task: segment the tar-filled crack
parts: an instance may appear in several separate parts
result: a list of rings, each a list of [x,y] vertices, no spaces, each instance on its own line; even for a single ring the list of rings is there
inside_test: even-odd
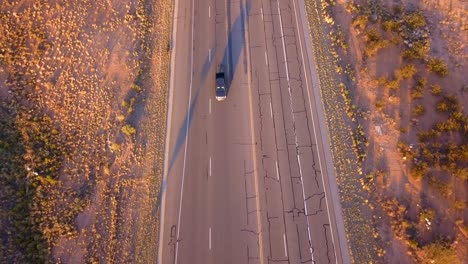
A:
[[[256,236],[258,236],[259,233],[249,229],[242,229],[239,231],[244,232],[248,232],[246,233],[252,234]]]
[[[253,171],[248,171],[247,168],[246,164],[246,160],[243,161],[244,171],[244,188],[246,200],[245,204],[247,213],[246,218],[247,225],[249,225],[249,215],[250,215],[249,211],[248,200],[252,198],[254,198],[257,196],[249,196],[249,194],[247,192],[247,177],[248,175],[252,175]],[[252,211],[254,212],[258,211],[256,209]],[[250,212],[252,212],[251,210]]]
[[[289,258],[275,260],[270,258],[268,258],[268,263],[276,263],[283,262],[287,261],[289,264]]]
[[[322,206],[322,201],[325,197],[325,193],[323,192],[319,194],[315,194],[310,196],[305,200],[307,201],[309,199],[314,197],[315,196],[320,195],[319,204],[318,208],[315,212],[307,214],[308,216],[317,215],[318,213],[323,211]]]
[[[328,263],[331,263],[331,259],[329,255],[330,254],[329,239],[328,241],[327,230],[327,225],[329,228],[329,224],[325,224],[323,225],[324,231],[325,243],[326,247],[326,251],[327,255]]]
[[[251,259],[256,260],[260,259],[258,258],[260,257],[250,256],[250,250],[248,244],[247,246],[247,263],[251,263],[250,262]]]

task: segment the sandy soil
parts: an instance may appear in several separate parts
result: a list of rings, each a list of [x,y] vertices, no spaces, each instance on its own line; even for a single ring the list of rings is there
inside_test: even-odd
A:
[[[382,246],[383,262],[388,263],[425,263],[431,259],[426,246],[442,239],[446,239],[456,254],[456,259],[451,259],[450,263],[463,263],[467,258],[467,231],[468,210],[466,210],[468,182],[456,175],[447,175],[435,169],[428,172],[443,180],[446,195],[441,194],[441,188],[431,185],[428,179],[416,179],[410,176],[410,169],[413,165],[413,161],[404,159],[397,146],[399,141],[404,141],[418,149],[420,143],[417,136],[417,132],[429,130],[438,122],[446,120],[446,116],[435,111],[435,106],[441,98],[430,94],[431,86],[438,84],[442,89],[442,94],[453,95],[458,99],[463,113],[466,119],[468,102],[467,88],[468,82],[466,61],[468,37],[465,33],[468,20],[466,16],[467,4],[462,1],[379,1],[373,2],[340,0],[335,3],[331,1],[320,1],[323,20],[329,25],[323,27],[330,36],[342,35],[342,42],[332,40],[328,43],[331,47],[330,55],[337,54],[335,61],[339,80],[345,84],[351,95],[352,103],[359,114],[352,118],[351,126],[356,128],[357,124],[362,125],[367,141],[365,152],[366,157],[361,165],[363,172],[362,176],[358,176],[363,184],[361,194],[370,200],[367,208],[362,208],[360,215],[372,217],[377,236],[376,247]],[[427,70],[427,60],[404,60],[401,55],[404,44],[395,45],[391,44],[380,50],[373,56],[366,56],[366,31],[374,28],[390,39],[390,35],[384,32],[379,23],[384,12],[392,12],[396,5],[402,7],[405,13],[420,11],[426,20],[429,33],[430,49],[427,56],[440,58],[447,63],[449,74],[444,79]],[[378,81],[379,77],[395,78],[395,71],[409,63],[415,64],[417,71],[415,78],[401,80],[397,92],[382,88]],[[350,8],[351,2],[365,7],[369,20],[364,28],[352,24],[361,13]],[[460,136],[453,133],[440,138],[441,143],[450,142],[460,147],[467,144],[466,134]],[[417,100],[410,96],[418,78],[427,79],[422,98]],[[415,121],[413,110],[417,104],[423,105],[427,111]],[[348,185],[351,181],[344,180],[340,186],[342,193],[353,187]],[[361,246],[351,243],[350,248],[357,262],[356,254]],[[435,212],[428,225],[424,219],[429,211]],[[381,110],[376,106],[380,102],[385,103]],[[410,240],[418,241],[418,246],[411,245]],[[348,230],[352,230],[351,226],[353,221],[348,221]],[[352,71],[345,70],[347,64],[351,65]],[[413,237],[409,236],[412,229],[417,234]],[[460,166],[464,167],[468,165],[466,160]],[[351,242],[354,235],[359,236],[350,232]],[[372,15],[377,14],[373,22]],[[438,260],[434,263],[445,263]]]
[[[52,235],[47,238],[51,260],[60,263],[88,263],[92,262],[121,263],[150,262],[156,260],[158,225],[158,195],[162,175],[169,55],[167,48],[170,40],[172,1],[131,0],[123,1],[8,1],[0,3],[2,60],[0,64],[0,94],[3,106],[11,107],[10,100],[20,99],[19,111],[28,111],[36,115],[49,115],[61,141],[65,146],[66,154],[57,177],[58,183],[53,188],[58,193],[63,193],[54,204],[73,216],[69,222],[73,226],[69,232]],[[21,83],[6,82],[20,73],[24,80],[34,80],[34,84],[20,87]],[[81,209],[70,209],[74,201],[80,201]],[[127,126],[136,130],[125,133],[122,128]],[[48,219],[52,223],[63,216],[54,214],[54,219]]]

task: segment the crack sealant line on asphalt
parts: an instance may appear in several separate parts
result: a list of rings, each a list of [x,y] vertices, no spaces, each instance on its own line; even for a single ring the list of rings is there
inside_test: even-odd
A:
[[[307,205],[305,199],[305,194],[303,176],[300,160],[300,157],[298,151],[298,144],[297,135],[295,127],[295,119],[294,114],[292,114],[293,124],[293,128],[295,140],[296,151],[298,162],[301,181],[301,184],[303,196],[303,200],[305,211],[305,215],[307,224],[308,232],[308,237],[312,261],[314,261],[314,256],[312,248],[312,243],[311,239],[310,228],[309,217],[307,213]],[[284,35],[283,28],[281,13],[279,4],[279,0],[277,2],[277,4],[280,24],[281,36],[283,48],[283,52],[285,64],[287,80],[289,97],[290,101],[290,107],[291,113],[293,113],[291,88],[289,78],[289,71],[287,62],[287,58],[285,46],[285,39]]]
[[[249,92],[249,104],[250,122],[252,147],[253,165],[253,173],[254,181],[256,196],[255,200],[257,209],[257,223],[258,235],[257,235],[259,250],[259,256],[260,264],[264,264],[263,240],[262,233],[263,235],[262,224],[261,212],[260,205],[260,201],[258,177],[257,168],[257,161],[255,139],[255,135],[253,119],[254,119],[253,110],[253,106],[252,97],[253,95],[251,81],[251,63],[249,43],[249,33],[247,18],[247,7],[246,2],[243,11],[243,21],[245,25],[244,37],[246,42],[244,46],[246,50],[247,56],[247,64],[250,68],[247,72],[247,80]]]
[[[181,188],[179,206],[179,213],[178,217],[176,242],[175,257],[174,264],[177,264],[178,256],[178,250],[180,238],[180,223],[182,206],[183,194],[185,174],[186,164],[186,158],[188,142],[188,133],[190,121],[190,108],[192,91],[193,75],[193,53],[194,25],[194,11],[195,7],[194,4],[194,0],[192,0],[192,13],[191,22],[192,26],[191,31],[191,52],[190,60],[191,58],[190,72],[190,76],[189,93],[187,113],[186,134],[185,140],[184,157]]]
[[[162,264],[162,248],[164,243],[161,243],[161,240],[164,239],[164,227],[165,205],[166,193],[163,186],[167,185],[167,179],[169,160],[170,132],[171,132],[172,109],[174,82],[175,63],[176,49],[177,22],[178,6],[178,0],[173,0],[174,4],[174,11],[172,20],[171,53],[170,72],[170,76],[168,94],[168,104],[166,124],[166,140],[164,154],[164,161],[163,178],[161,188],[162,195],[161,200],[161,209],[160,222],[158,244],[158,256],[157,263]]]

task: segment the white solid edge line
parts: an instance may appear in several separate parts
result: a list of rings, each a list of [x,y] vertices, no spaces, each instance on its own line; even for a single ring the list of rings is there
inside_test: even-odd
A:
[[[177,24],[178,4],[178,0],[174,0],[174,11],[172,21],[172,33],[171,35],[172,41],[170,65],[170,77],[168,93],[168,103],[166,123],[166,138],[164,154],[164,164],[162,186],[167,186],[167,182],[169,159],[169,153],[170,139],[171,127],[173,99],[174,80],[175,62],[176,50]],[[158,258],[157,263],[162,264],[162,256],[163,244],[165,244],[160,242],[164,239],[164,224],[165,208],[166,192],[162,190],[161,205],[160,222],[159,231],[159,235]]]
[[[284,232],[283,236],[284,248],[285,256],[287,257],[288,256],[287,249],[286,236]]]
[[[212,246],[211,239],[211,226],[209,229],[209,248],[211,251]]]
[[[270,113],[272,119],[273,117],[273,115],[272,104],[270,100]]]
[[[277,178],[279,181],[279,172],[278,161],[276,161],[276,170]]]
[[[303,49],[302,43],[300,37],[299,27],[295,2],[295,0],[292,0],[295,14],[296,25],[296,29],[298,34],[301,54],[302,62],[302,67],[305,75],[306,85],[309,102],[309,107],[311,115],[315,141],[318,142],[317,139],[317,135],[315,125],[315,121],[313,115],[310,97],[309,86],[305,67]],[[321,164],[322,164],[321,160],[321,156],[318,148],[318,144],[316,144],[317,154],[319,161],[319,165],[321,173],[321,177],[324,190],[326,204],[327,210],[327,214],[330,226],[332,242],[333,243],[335,259],[336,263],[338,261],[336,255],[336,245],[334,240],[332,222],[331,223],[330,212],[327,196],[326,189],[323,176],[323,172]]]
[[[279,2],[279,0],[277,2],[277,4],[279,17],[281,33],[281,37],[282,41],[284,58],[285,62],[286,74],[288,86],[288,90],[291,101],[291,90],[287,61],[287,57],[285,47],[285,42],[284,37],[282,20]],[[304,200],[305,214],[308,230],[309,246],[312,247],[312,242],[311,240],[309,217],[307,213],[307,205],[305,199],[305,194],[303,176],[299,155],[297,155],[298,162],[302,189],[303,195]],[[311,253],[312,261],[314,261],[314,256],[311,250]],[[295,142],[297,147],[297,135],[295,135]],[[295,122],[294,115],[293,116],[293,123]],[[292,108],[291,102],[290,103],[290,107]]]
[[[287,63],[287,59],[285,46],[284,35],[282,23],[281,13],[280,11],[279,0],[277,2],[278,9],[279,15],[280,24],[281,36],[281,37],[283,44],[283,49],[284,57],[285,61],[284,62],[286,69],[286,75],[288,83],[289,83],[289,72]]]
[[[186,162],[186,158],[188,142],[188,133],[190,121],[190,116],[191,96],[192,92],[193,72],[193,47],[194,25],[194,0],[192,0],[192,18],[191,46],[191,58],[190,73],[189,96],[187,112],[186,135],[185,139],[184,158],[182,177],[181,190],[179,205],[179,213],[178,217],[176,242],[175,259],[174,264],[177,264],[178,254],[178,250],[180,238],[180,226],[181,212],[183,196],[184,182],[185,176]]]

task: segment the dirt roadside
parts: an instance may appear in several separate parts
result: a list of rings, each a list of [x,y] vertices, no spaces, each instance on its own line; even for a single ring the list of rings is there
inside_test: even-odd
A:
[[[442,1],[323,1],[306,1],[311,34],[314,44],[316,61],[323,69],[319,69],[322,96],[337,175],[350,250],[355,263],[464,263],[467,258],[467,171],[467,96],[466,33],[466,3],[459,1],[446,2]]]
[[[0,208],[0,262],[109,263],[147,263],[156,261],[158,242],[159,191],[162,178],[169,67],[169,49],[172,14],[172,1],[135,0],[121,1],[3,1],[0,5],[0,57],[1,141]]]

